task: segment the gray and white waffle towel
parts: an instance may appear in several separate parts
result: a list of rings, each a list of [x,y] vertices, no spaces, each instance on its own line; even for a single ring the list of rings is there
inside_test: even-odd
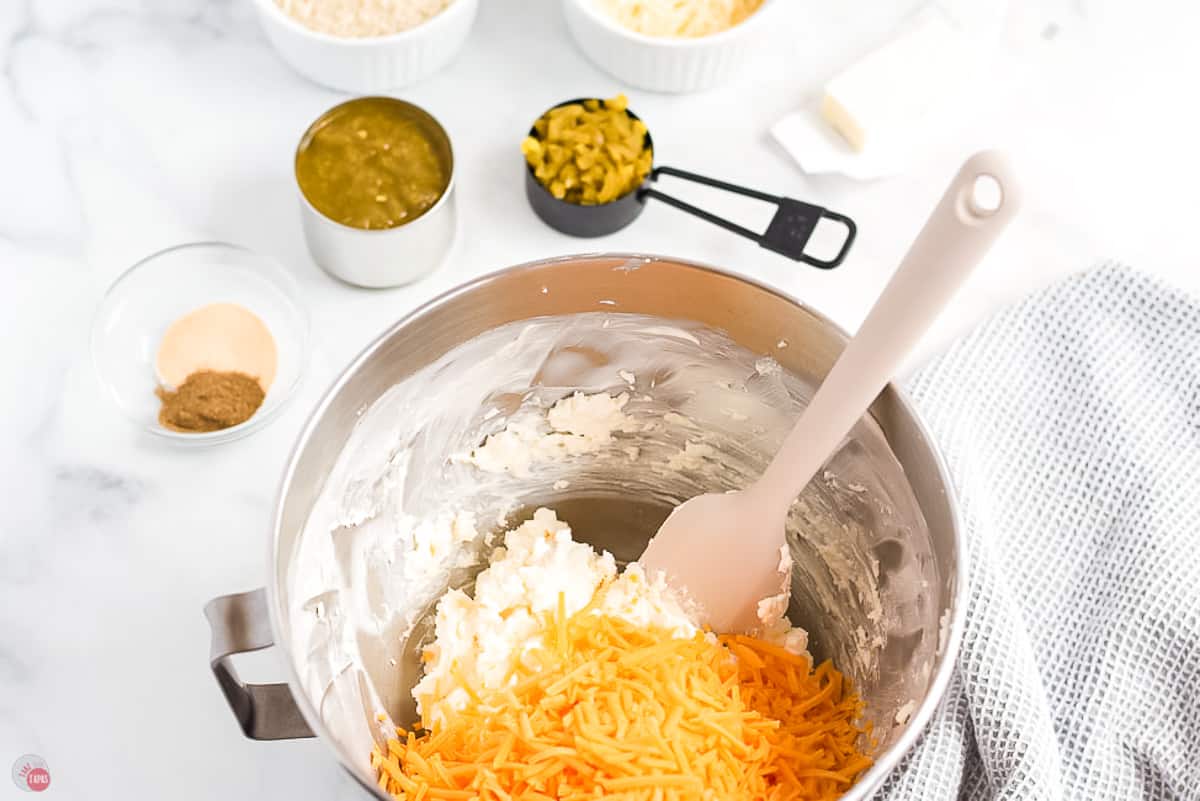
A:
[[[907,387],[946,457],[957,489],[972,559],[967,627],[957,671],[945,700],[918,746],[880,791],[878,799],[1200,799],[1200,304],[1129,269],[1108,264],[1067,281],[998,315],[908,380]]]

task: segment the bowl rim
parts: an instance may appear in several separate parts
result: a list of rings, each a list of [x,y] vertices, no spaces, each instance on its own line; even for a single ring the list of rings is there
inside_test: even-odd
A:
[[[354,758],[334,739],[303,687],[287,629],[283,624],[282,594],[278,574],[279,547],[286,498],[292,487],[302,455],[330,407],[343,388],[394,334],[438,308],[512,272],[542,270],[581,259],[612,258],[653,262],[662,261],[739,280],[801,308],[848,342],[851,335],[833,320],[780,287],[698,260],[646,252],[597,250],[537,259],[480,274],[419,304],[386,327],[354,356],[327,386],[294,439],[276,487],[269,532],[265,540],[265,589],[267,613],[274,644],[283,654],[284,675],[299,712],[317,739],[330,750],[345,770],[360,786],[382,801],[388,797],[375,786],[364,781],[352,767]],[[957,490],[944,456],[930,430],[905,390],[894,379],[885,386],[911,421],[928,449],[946,500],[954,544],[958,554],[946,644],[938,655],[940,660],[920,704],[888,751],[846,790],[842,801],[861,801],[874,792],[913,749],[947,694],[963,641],[971,575],[970,552]]]
[[[202,446],[240,439],[258,430],[274,419],[295,395],[305,376],[311,339],[311,322],[309,312],[301,300],[298,281],[277,261],[241,245],[217,240],[202,240],[177,244],[154,252],[140,259],[123,271],[107,288],[96,306],[89,335],[90,360],[94,374],[113,404],[127,420],[146,432],[164,439],[182,444]],[[106,372],[101,365],[98,351],[103,313],[106,307],[133,276],[163,258],[181,251],[197,251],[211,249],[236,252],[252,258],[268,273],[272,284],[280,290],[299,320],[298,367],[295,377],[281,392],[278,402],[268,409],[257,412],[242,423],[212,432],[183,433],[166,428],[156,422],[147,422],[130,414],[110,382],[106,378]]]
[[[746,35],[763,24],[762,19],[776,4],[775,0],[763,0],[759,8],[739,24],[716,33],[698,37],[682,37],[678,38],[653,36],[625,28],[602,12],[596,5],[596,0],[564,0],[564,3],[573,5],[583,13],[593,24],[630,41],[649,46],[678,50],[690,50],[719,45]]]
[[[430,34],[440,26],[445,27],[447,19],[452,19],[455,15],[474,14],[478,6],[478,0],[452,0],[447,7],[428,19],[411,28],[390,34],[356,37],[339,36],[311,29],[292,17],[281,8],[275,0],[254,0],[261,14],[271,19],[272,23],[282,27],[294,34],[300,35],[316,41],[355,48],[392,45],[413,41]]]

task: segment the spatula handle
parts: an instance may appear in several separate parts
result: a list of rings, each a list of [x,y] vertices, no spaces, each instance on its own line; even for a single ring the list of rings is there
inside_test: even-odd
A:
[[[755,489],[768,494],[774,502],[789,504],[840,445],[842,440],[890,380],[974,267],[980,262],[1017,211],[1020,204],[1020,191],[1005,157],[996,151],[983,151],[966,160],[853,339],[848,344]],[[986,196],[990,187],[993,197]]]

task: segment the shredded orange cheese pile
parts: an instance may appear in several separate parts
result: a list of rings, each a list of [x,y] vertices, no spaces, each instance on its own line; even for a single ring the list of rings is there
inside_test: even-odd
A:
[[[398,736],[370,755],[380,787],[400,801],[582,801],[601,797],[653,801],[800,801],[837,798],[872,761],[857,748],[865,732],[856,723],[862,705],[840,673],[827,662],[812,670],[809,660],[763,641],[745,636],[672,638],[670,632],[584,611],[568,617],[560,610],[546,621],[546,648],[535,652],[535,669],[517,668],[506,688],[486,698],[474,697],[469,707],[432,731],[397,729]]]

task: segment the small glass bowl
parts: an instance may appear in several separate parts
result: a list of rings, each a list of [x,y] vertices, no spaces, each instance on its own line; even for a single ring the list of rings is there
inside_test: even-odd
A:
[[[143,259],[120,276],[104,295],[94,319],[91,337],[92,359],[98,378],[125,416],[149,433],[180,443],[204,445],[231,441],[247,436],[267,424],[296,392],[309,359],[309,323],[294,278],[277,263],[238,246],[215,241],[174,246]],[[258,315],[270,330],[278,348],[277,374],[259,410],[245,422],[219,431],[190,433],[167,429],[157,421],[161,403],[155,393],[157,387],[156,356],[162,337],[172,322],[196,308],[222,302],[237,303]]]

